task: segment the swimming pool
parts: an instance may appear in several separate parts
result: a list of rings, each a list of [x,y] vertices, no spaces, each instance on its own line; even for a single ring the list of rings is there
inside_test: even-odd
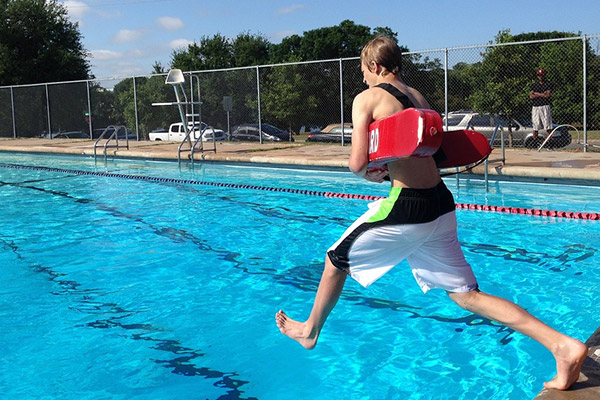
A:
[[[388,188],[354,179],[350,173],[205,164],[192,171],[169,163],[119,160],[97,165],[85,158],[0,153],[0,164],[48,167],[57,170],[0,168],[0,264],[4,270],[0,277],[3,356],[0,360],[0,397],[14,399],[43,398],[76,399],[327,399],[531,399],[554,373],[553,359],[540,345],[503,327],[459,309],[437,290],[423,295],[404,264],[367,289],[349,280],[315,350],[310,353],[280,334],[274,323],[274,313],[281,307],[293,317],[307,317],[320,276],[324,251],[367,206],[364,200],[314,196],[298,193],[181,183],[186,180],[351,193],[385,195]],[[459,236],[483,290],[509,298],[560,330],[584,341],[597,327],[594,300],[600,290],[600,280],[594,270],[598,264],[599,222],[458,210]],[[481,182],[449,179],[447,183],[459,202],[591,212],[600,211],[600,189],[495,182],[486,193]],[[169,178],[173,181],[138,180],[102,175],[106,173]],[[66,170],[95,172],[92,176],[70,173]]]

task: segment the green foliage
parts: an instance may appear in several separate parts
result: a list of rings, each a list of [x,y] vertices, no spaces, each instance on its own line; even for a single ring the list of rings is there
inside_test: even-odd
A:
[[[358,57],[364,43],[379,34],[385,34],[393,38],[397,35],[385,26],[373,29],[347,20],[336,26],[317,29],[306,32],[301,36],[293,35],[283,39],[279,45],[270,44],[264,36],[241,33],[233,40],[227,40],[218,34],[211,38],[205,37],[198,43],[190,44],[187,49],[174,52],[170,66],[187,71],[192,71],[232,67],[240,67],[291,62]],[[339,62],[260,68],[261,88],[261,107],[263,120],[294,131],[305,124],[325,125],[339,120],[340,88]],[[226,122],[223,118],[222,96],[232,96],[234,110],[231,114],[234,123],[257,122],[258,100],[256,81],[256,69],[225,73],[212,72],[200,74],[202,90],[202,111],[203,119],[224,128]],[[357,83],[344,96],[344,108],[349,120],[352,98],[363,89],[360,67],[357,63],[355,74],[349,74]]]
[[[312,124],[325,125],[337,119],[329,114],[331,110],[339,109],[339,68],[337,63],[318,63],[320,64],[296,65],[288,65],[270,69],[262,74],[261,85],[261,104],[264,120],[290,131],[297,131],[299,127],[310,122]]]
[[[328,27],[311,30],[304,33],[300,46],[300,57],[304,60],[321,60],[354,57],[360,55],[360,50],[365,43],[374,36],[369,27],[355,24],[352,21],[346,20],[341,22],[339,26]]]
[[[430,59],[428,56],[424,57],[418,54],[403,55],[403,76],[407,84],[414,87],[421,92],[430,104],[431,108],[439,112],[443,112],[444,108],[444,74],[443,65],[439,59]]]
[[[233,42],[231,47],[234,66],[237,67],[242,67],[256,65],[263,65],[269,63],[269,52],[270,44],[264,36],[258,35],[252,35],[247,32],[238,35]]]
[[[593,129],[600,130],[600,58],[597,54],[596,56],[588,58],[587,65],[588,76],[587,77],[587,88],[588,94],[587,98],[588,108],[588,115],[587,113],[588,125]]]
[[[114,117],[117,113],[115,106],[115,91],[106,90],[97,83],[92,83],[90,86],[90,95],[92,114],[92,124],[94,129],[98,129],[103,128],[109,125],[124,124],[124,121],[114,120]]]
[[[140,135],[142,139],[147,139],[147,135],[151,130],[161,128],[167,128],[170,123],[179,121],[179,117],[175,106],[152,106],[152,103],[175,101],[173,89],[169,86],[164,84],[164,76],[153,76],[149,78],[143,77],[135,78],[135,82],[137,102],[138,121],[140,129]],[[115,106],[111,115],[112,124],[122,124],[130,128],[135,127],[136,119],[136,103],[134,100],[134,78],[128,78],[115,85],[113,90],[115,98]]]
[[[547,70],[546,80],[554,83],[554,89],[552,94],[553,118],[557,123],[574,123],[582,118],[582,45],[580,40],[560,40],[537,43],[517,44],[524,41],[575,37],[576,35],[563,32],[545,32],[529,33],[512,36],[508,30],[499,32],[495,42],[501,46],[488,47],[481,55],[483,60],[472,65],[460,64],[448,72],[453,94],[450,98],[452,105],[461,103],[455,99],[462,97],[467,99],[462,105],[480,112],[486,112],[503,115],[509,118],[529,118],[532,103],[528,97],[531,86],[535,81],[535,71],[541,67]],[[457,92],[452,84],[456,82],[459,86]],[[591,59],[595,58],[588,49]]]
[[[229,68],[234,66],[233,46],[230,40],[220,34],[216,34],[212,37],[206,36],[202,37],[199,43],[193,43],[188,46],[187,50],[175,50],[172,55],[171,67],[181,69],[185,71],[194,71]]]
[[[358,25],[349,20],[345,20],[336,26],[316,29],[304,32],[303,36],[293,35],[282,40],[281,44],[272,46],[271,55],[271,59],[273,63],[297,61],[325,60],[331,59],[357,57],[365,43],[378,34],[385,34],[395,39],[397,35],[390,28],[386,28],[379,27],[372,30],[368,27],[363,25]]]
[[[90,72],[90,66],[87,60],[88,54],[82,44],[82,38],[77,24],[69,21],[66,9],[63,5],[54,0],[5,0],[0,3],[0,85],[11,85],[86,79],[91,77]]]

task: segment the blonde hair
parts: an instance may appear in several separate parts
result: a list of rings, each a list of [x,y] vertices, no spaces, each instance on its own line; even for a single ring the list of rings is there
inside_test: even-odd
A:
[[[371,64],[373,61],[383,67],[390,73],[397,75],[401,73],[402,67],[402,53],[399,47],[395,41],[389,37],[380,35],[368,42],[363,48],[361,52],[361,61],[371,72]]]

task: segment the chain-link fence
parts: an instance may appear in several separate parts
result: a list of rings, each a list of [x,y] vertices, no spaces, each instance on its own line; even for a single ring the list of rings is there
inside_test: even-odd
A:
[[[559,149],[570,143],[580,144],[587,150],[600,141],[600,35],[548,40],[442,49],[404,54],[403,76],[406,82],[423,93],[433,109],[444,115],[448,129],[472,128],[486,133],[500,128],[510,146],[529,146],[532,132],[530,89],[536,79],[535,71],[543,67],[547,72],[546,79],[553,84],[551,103],[553,122],[562,141],[549,142]],[[186,72],[185,90],[191,100],[203,102],[194,111],[209,125],[228,131],[241,124],[269,124],[291,133],[298,140],[306,140],[309,132],[333,124],[350,124],[353,97],[365,88],[358,58],[353,58],[209,71]],[[176,101],[172,88],[164,83],[165,75],[155,75],[98,81],[86,81],[5,87],[0,87],[0,137],[96,137],[107,125],[124,125],[140,140],[147,140],[151,131],[158,129],[168,129],[169,124],[181,121],[176,107],[155,107],[151,103]],[[346,136],[338,135],[336,139],[344,144]]]

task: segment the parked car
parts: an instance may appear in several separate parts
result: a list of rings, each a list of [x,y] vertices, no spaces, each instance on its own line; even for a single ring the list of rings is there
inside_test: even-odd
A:
[[[301,126],[298,133],[300,134],[307,133],[312,133],[321,131],[322,128],[320,126],[314,125],[305,125]]]
[[[108,130],[102,139],[108,139],[114,133],[114,128],[110,127],[105,128],[99,128],[93,130],[93,139],[97,139],[101,136],[104,131],[108,129]],[[119,131],[117,134],[119,140],[120,139],[137,140],[137,137],[135,133],[127,131],[126,127],[125,130],[121,129]]]
[[[481,114],[471,111],[458,111],[448,113],[448,117],[444,118],[444,124],[448,124],[448,130],[471,129],[479,132],[483,134],[491,140],[497,124],[503,129],[505,146],[509,144],[509,140],[508,127],[511,127],[513,139],[512,140],[513,146],[522,146],[528,148],[537,148],[546,138],[548,134],[544,131],[539,131],[537,140],[533,138],[533,129],[531,123],[523,123],[513,119],[509,122],[504,118],[500,116],[491,114]],[[546,145],[549,148],[559,148],[564,147],[571,143],[572,138],[566,127],[562,127],[555,132]],[[493,146],[499,146],[501,142],[501,134],[499,131],[494,140]]]
[[[82,131],[66,131],[62,132],[42,133],[41,138],[63,139],[90,139],[90,134]]]
[[[159,129],[154,130],[149,133],[149,139],[152,141],[177,141],[181,142],[185,137],[186,135],[183,123],[179,122],[170,125],[169,130]],[[227,140],[227,135],[224,131],[210,127],[202,121],[202,123],[188,124],[188,130],[194,128],[190,136],[192,140],[196,140],[200,136],[200,132],[202,132],[202,141],[212,141],[212,135],[216,134],[216,140]]]
[[[202,135],[202,141],[205,142],[213,141],[213,134],[214,136],[214,140],[217,141],[227,141],[229,137],[228,133],[222,130],[209,128],[210,129],[206,129]]]
[[[259,124],[241,124],[232,128],[230,134],[230,139],[233,141],[259,141]],[[294,139],[289,132],[269,124],[261,124],[262,132],[261,131],[263,141],[294,141]]]
[[[342,124],[330,124],[320,131],[311,133],[305,141],[312,142],[320,142],[337,143],[341,143],[342,139]],[[345,143],[350,143],[353,129],[352,124],[345,122],[343,131]]]

